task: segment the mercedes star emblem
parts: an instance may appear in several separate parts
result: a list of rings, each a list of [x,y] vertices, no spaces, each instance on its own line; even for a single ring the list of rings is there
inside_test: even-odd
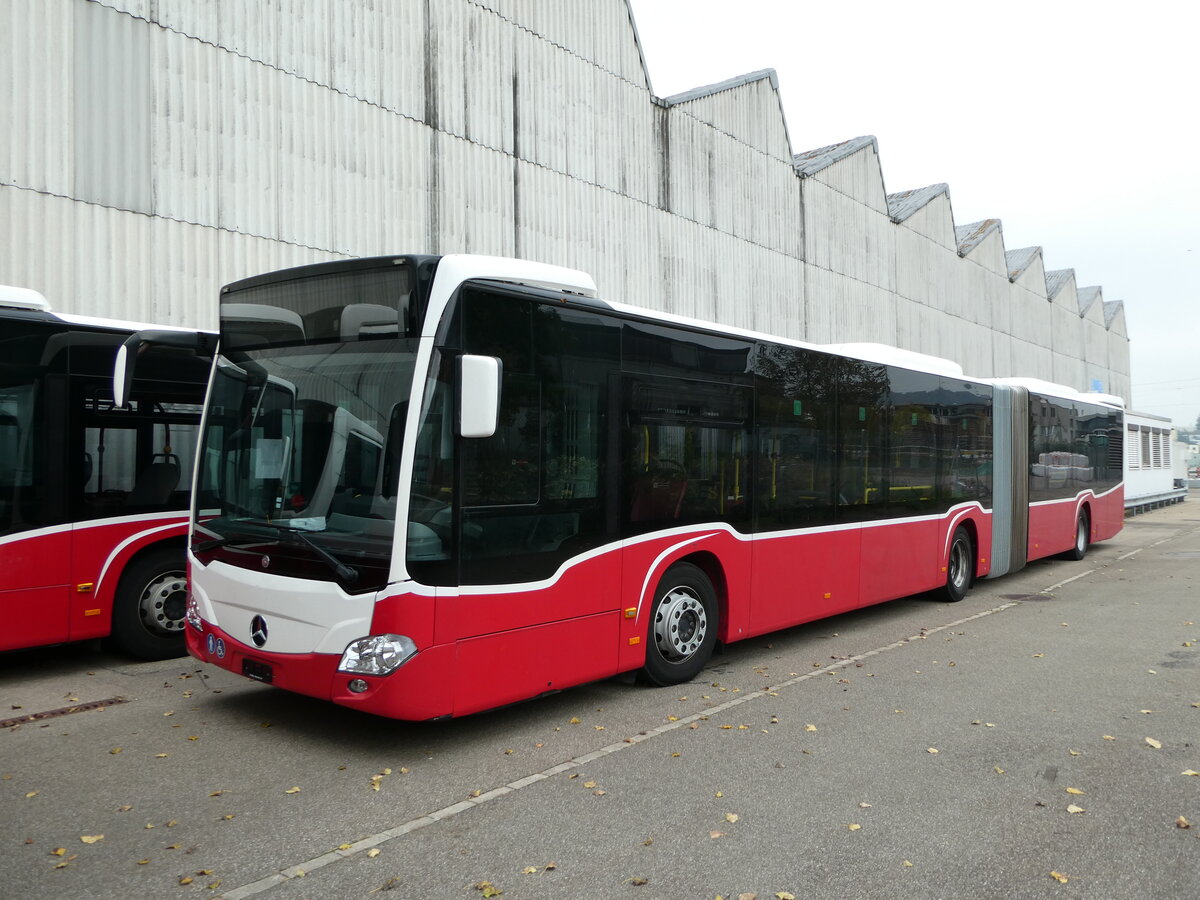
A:
[[[251,636],[254,643],[257,647],[261,647],[265,645],[268,637],[268,629],[264,618],[260,615],[256,615],[251,622]]]
[[[260,561],[262,568],[267,569],[270,565],[271,561],[269,555],[263,555]]]

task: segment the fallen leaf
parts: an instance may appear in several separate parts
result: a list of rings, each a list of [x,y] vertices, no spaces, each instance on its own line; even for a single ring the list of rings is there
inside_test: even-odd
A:
[[[856,823],[852,823],[847,826],[849,831],[854,831],[861,830],[861,825]]]
[[[581,720],[577,717],[573,717],[569,720],[569,724],[575,725],[577,724],[581,724]]]
[[[1032,655],[1032,658],[1043,658],[1045,657],[1045,653],[1038,653]]]
[[[714,796],[717,798],[722,798],[724,795],[722,791],[717,791]]]
[[[172,850],[177,850],[181,848],[181,843],[175,843],[167,846],[163,849]]]
[[[545,871],[553,871],[557,869],[557,864],[553,861],[548,863],[544,866]]]
[[[1085,792],[1082,790],[1072,787],[1066,787],[1066,792],[1073,795],[1083,795]]]
[[[66,853],[66,848],[60,848],[62,847],[54,849],[55,850],[51,851],[52,855],[60,857],[64,856]]]
[[[207,885],[206,884],[206,889],[215,891],[220,885],[221,881],[219,879]]]
[[[142,859],[137,862],[137,865],[146,865],[150,863],[150,859]]]
[[[210,793],[208,797],[215,797],[220,796],[228,792],[222,788],[221,790],[217,790]]]
[[[908,860],[904,860],[902,864],[905,867],[913,867],[913,863],[912,862]]]
[[[931,754],[938,754],[939,752],[940,751],[936,748],[931,747],[927,748],[927,752]]]
[[[163,758],[167,758],[169,754],[165,753],[156,754],[156,758],[162,759]]]
[[[1145,742],[1150,746],[1155,749],[1162,749],[1162,743],[1155,739],[1150,737],[1146,737]]]
[[[738,895],[738,900],[756,900],[757,896],[756,893],[749,892],[747,893],[743,893]]]
[[[122,753],[123,748],[117,747],[110,750],[110,754],[115,755]]]
[[[175,820],[169,820],[168,822],[164,823],[165,827],[172,828],[178,825],[178,822]]]
[[[636,886],[643,886],[648,884],[648,879],[641,877],[637,877],[629,879],[629,883]]]
[[[293,787],[285,790],[285,794],[295,794],[300,792],[301,788],[297,786],[293,786]]]
[[[187,885],[193,883],[193,878],[189,876],[185,876],[180,878],[178,883],[181,885]]]
[[[642,842],[643,847],[644,846],[650,846],[654,843],[652,838],[649,838]]]
[[[709,832],[710,838],[715,840],[726,835],[726,833],[718,830],[713,830]]]
[[[858,804],[860,808],[866,809],[871,808],[871,804],[863,802],[861,802]]]
[[[994,766],[994,771],[998,774],[1005,774],[1005,770],[997,766],[995,768]]]
[[[1110,735],[1102,735],[1102,739],[1109,741],[1115,741],[1115,737],[1114,737]]]
[[[1176,827],[1180,829],[1188,829],[1191,827],[1191,823],[1183,816],[1179,816],[1175,821]]]
[[[1073,804],[1070,804],[1066,809],[1070,813],[1074,814],[1086,812],[1083,808]]]
[[[470,792],[469,796],[473,798],[479,798],[483,793],[481,789],[475,789]]]
[[[810,723],[805,725],[805,732],[815,732],[819,729],[813,724]]]
[[[1188,769],[1181,773],[1181,775],[1186,776],[1200,776],[1200,772],[1190,769]]]
[[[521,874],[528,875],[537,874],[539,870],[536,866],[528,866],[521,870]]]
[[[336,849],[345,851],[351,849],[351,844],[347,843],[341,843]]]
[[[590,789],[597,787],[597,781],[588,781],[583,783],[583,787]]]
[[[123,805],[117,809],[120,812],[127,812],[133,809],[133,805]]]
[[[726,813],[725,816],[726,821],[730,823],[736,823],[739,819],[738,814],[732,813]]]
[[[784,891],[776,892],[774,896],[779,900],[795,900],[795,897],[792,893]]]
[[[81,836],[80,840],[86,844],[95,844],[104,838],[103,833],[98,835],[89,835]]]
[[[366,854],[368,858],[374,858],[380,855],[382,851],[376,847],[368,850]]]
[[[39,791],[38,790],[34,790],[25,794],[25,798],[32,798],[38,795]]]
[[[1069,880],[1068,876],[1062,873],[1055,871],[1050,872],[1050,877],[1051,877],[1060,883],[1066,884]]]
[[[607,792],[602,789],[598,789],[593,791],[593,795],[598,796],[604,796]]]

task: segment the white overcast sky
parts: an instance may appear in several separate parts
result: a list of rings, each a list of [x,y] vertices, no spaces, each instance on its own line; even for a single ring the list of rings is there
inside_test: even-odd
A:
[[[1040,245],[1048,269],[1074,268],[1078,286],[1102,285],[1104,300],[1124,300],[1131,345],[1133,409],[1167,416],[1189,428],[1200,413],[1200,194],[1200,5],[1193,0],[1122,2],[1107,0],[1007,0],[1003,3],[762,0],[631,0],[655,95],[664,97],[764,68],[775,68],[794,153],[868,134],[877,136],[885,186],[889,193],[946,181],[957,225],[992,217],[1002,219],[1006,249]]]

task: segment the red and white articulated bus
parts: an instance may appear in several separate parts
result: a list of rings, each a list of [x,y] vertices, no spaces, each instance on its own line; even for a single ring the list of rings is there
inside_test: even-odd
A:
[[[210,360],[189,354],[150,352],[141,359],[129,410],[114,409],[112,390],[115,353],[125,340],[143,326],[51,312],[43,296],[29,289],[0,286],[0,651],[111,636],[118,648],[140,658],[158,659],[184,655],[185,561],[191,475]]]
[[[1040,383],[969,378],[953,363],[875,346],[824,347],[733,330],[602,301],[587,274],[499,257],[408,256],[318,264],[242,280],[222,290],[220,348],[207,401],[193,515],[186,635],[192,656],[262,682],[380,715],[415,721],[468,714],[634,669],[659,686],[691,680],[703,669],[717,641],[730,642],[914,593],[935,591],[948,601],[961,600],[974,579],[1017,571],[1030,560],[1063,553],[1076,557],[1122,528],[1122,411],[1119,400]]]

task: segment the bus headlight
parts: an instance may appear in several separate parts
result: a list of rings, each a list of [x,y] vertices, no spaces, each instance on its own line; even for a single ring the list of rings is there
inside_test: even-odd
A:
[[[339,672],[375,675],[388,675],[417,654],[417,647],[411,638],[402,635],[386,634],[372,636],[354,641],[346,647],[338,667]]]
[[[185,610],[185,620],[189,626],[202,633],[203,631],[202,619],[199,613],[198,607],[198,603],[193,595],[189,592],[187,596]]]

